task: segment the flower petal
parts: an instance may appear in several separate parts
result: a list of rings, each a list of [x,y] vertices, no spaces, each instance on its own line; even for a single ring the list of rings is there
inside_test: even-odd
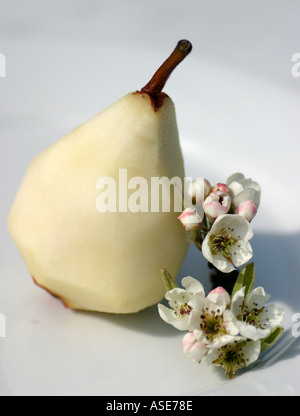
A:
[[[224,296],[225,300],[227,306],[229,306],[231,302],[231,299],[229,293],[222,287],[220,286],[212,290],[209,294],[218,294]]]
[[[190,292],[194,294],[199,292],[204,294],[204,288],[202,284],[196,279],[190,276],[187,276],[182,279],[182,284],[185,289]]]
[[[205,345],[199,342],[196,338],[193,332],[188,332],[184,337],[182,341],[183,349],[184,354],[189,358],[196,362],[200,362],[205,355],[206,355],[208,351]]]
[[[248,308],[251,309],[256,308],[258,309],[262,307],[269,300],[271,296],[268,294],[266,294],[265,290],[261,287],[257,287],[251,292],[247,295],[245,303]]]
[[[209,240],[210,233],[208,233],[205,238],[202,244],[202,253],[205,258],[210,262],[213,263],[214,257],[212,254],[210,247]]]
[[[205,178],[197,177],[196,180],[187,183],[186,188],[187,186],[187,190],[185,194],[184,206],[186,207],[194,205],[202,204],[206,197],[207,197],[211,190],[211,186],[210,182],[206,179]]]
[[[171,290],[167,292],[166,291],[165,297],[169,302],[170,305],[173,309],[176,308],[177,303],[188,303],[191,297],[192,297],[192,293],[189,292],[181,288],[175,288]]]
[[[259,340],[257,341],[253,341],[247,342],[245,346],[243,346],[242,350],[245,355],[246,359],[246,364],[247,366],[255,362],[258,358],[260,354],[261,350],[261,344]]]
[[[252,228],[248,221],[244,219],[244,218],[237,214],[224,214],[226,215],[219,216],[214,223],[211,230],[211,234],[217,234],[220,230],[222,228],[226,229],[231,236],[237,240],[249,240],[253,237],[253,233]]]
[[[229,273],[235,269],[234,265],[224,257],[222,253],[216,254],[218,255],[213,256],[212,264],[219,270],[224,273]]]
[[[272,304],[270,305],[265,306],[262,316],[261,315],[260,321],[264,327],[272,328],[272,329],[280,325],[283,319],[285,311],[284,308],[278,307],[276,307],[276,306]]]
[[[238,267],[248,262],[253,256],[253,251],[251,246],[249,242],[247,241],[240,240],[233,246],[230,252],[231,257],[233,264],[237,267]]]
[[[260,194],[257,190],[252,188],[247,188],[249,189],[245,189],[241,192],[237,194],[233,197],[233,205],[237,207],[239,205],[244,202],[248,200],[252,200],[258,207],[260,203]]]
[[[223,314],[227,306],[227,297],[222,294],[214,293],[210,293],[206,298],[204,304],[204,309],[210,314],[216,314],[218,315]]]
[[[244,337],[251,340],[256,341],[260,339],[262,339],[269,335],[270,331],[270,329],[262,329],[250,324],[243,321],[238,321],[238,326],[240,334]]]
[[[240,215],[248,221],[250,222],[255,216],[257,213],[257,206],[253,201],[249,200],[243,202],[238,205],[235,211],[236,214]]]
[[[245,178],[244,174],[238,172],[233,174],[228,177],[226,182],[228,186],[234,182],[240,183],[241,182],[244,180],[245,180]]]
[[[231,310],[234,315],[235,316],[239,316],[241,313],[244,300],[245,296],[245,287],[243,287],[235,293],[232,298],[231,305]]]
[[[242,186],[243,184],[244,189],[252,188],[256,190],[260,195],[261,191],[261,188],[259,184],[255,181],[254,181],[250,178],[248,178],[241,181]]]
[[[236,342],[240,342],[241,340],[245,340],[245,338],[240,336],[240,335],[235,336],[231,335],[227,334],[229,335],[224,335],[216,338],[211,342],[209,344],[209,348],[214,349],[220,348],[228,344],[230,344]]]
[[[224,321],[223,326],[228,334],[231,335],[235,336],[239,334],[239,329],[237,323],[237,319],[236,321],[235,317],[231,311],[227,309],[227,310],[224,311],[223,317]]]
[[[174,310],[168,308],[164,305],[160,304],[158,304],[158,309],[160,317],[167,323],[170,324],[179,330],[188,330],[189,324],[189,316],[183,316],[185,317],[179,319],[176,314]]]

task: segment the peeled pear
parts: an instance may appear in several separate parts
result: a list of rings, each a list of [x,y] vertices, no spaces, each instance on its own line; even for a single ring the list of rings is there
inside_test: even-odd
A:
[[[179,140],[174,104],[162,89],[171,72],[190,52],[191,44],[185,40],[179,42],[173,52],[158,70],[148,84],[139,91],[131,92],[72,131],[33,159],[24,178],[10,211],[8,219],[8,228],[35,283],[60,299],[68,307],[73,309],[113,313],[134,313],[157,303],[163,298],[165,290],[161,277],[161,268],[164,264],[173,276],[177,275],[187,251],[188,245],[184,229],[177,219],[178,213],[171,208],[170,212],[147,212],[99,212],[96,202],[100,192],[97,188],[98,178],[111,177],[119,185],[120,169],[127,169],[127,178],[144,177],[150,185],[152,177],[184,178],[184,165]],[[118,202],[119,189],[115,198]]]

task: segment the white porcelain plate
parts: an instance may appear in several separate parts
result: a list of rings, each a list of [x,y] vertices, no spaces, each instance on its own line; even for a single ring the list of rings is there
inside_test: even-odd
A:
[[[3,225],[1,243],[5,254],[0,267],[0,312],[6,317],[6,338],[0,338],[0,395],[7,395],[226,395],[256,395],[260,394],[291,395],[300,393],[299,371],[300,367],[299,339],[291,334],[297,335],[296,319],[300,309],[300,248],[299,193],[295,192],[299,182],[297,178],[298,151],[296,121],[298,98],[288,83],[277,83],[261,74],[248,72],[229,63],[218,66],[195,50],[194,55],[171,79],[166,90],[175,101],[187,175],[192,177],[205,176],[213,183],[225,181],[230,174],[239,171],[259,182],[262,188],[262,203],[257,216],[253,221],[254,233],[252,243],[256,268],[256,286],[263,286],[272,297],[271,301],[285,308],[284,335],[275,348],[267,351],[251,369],[242,372],[233,380],[227,381],[221,370],[193,363],[183,355],[181,344],[183,334],[160,320],[156,305],[135,315],[118,316],[94,313],[75,312],[67,309],[56,299],[34,285],[18,252]],[[16,111],[10,120],[5,112],[3,116],[7,122],[0,129],[7,139],[4,148],[7,158],[2,158],[11,181],[5,189],[5,203],[1,213],[5,221],[11,202],[30,159],[47,145],[96,112],[118,97],[117,90],[125,94],[127,90],[120,79],[116,80],[111,96],[108,89],[103,97],[96,97],[95,89],[102,87],[91,82],[98,74],[98,69],[90,68],[90,77],[82,79],[82,89],[77,88],[78,102],[66,92],[78,82],[76,71],[70,81],[71,62],[83,53],[86,60],[98,55],[97,48],[93,44],[88,51],[84,45],[68,44],[69,59],[65,57],[65,48],[55,44],[56,62],[52,61],[51,53],[53,46],[49,41],[46,55],[43,44],[31,39],[27,52],[39,67],[39,78],[30,79],[33,93],[31,106],[26,105],[31,89],[16,79],[14,84],[9,84],[11,101],[6,105],[12,109],[16,104]],[[184,275],[191,275],[201,280],[208,292],[212,286],[207,265],[199,251],[191,247],[178,277],[179,281]],[[147,65],[153,69],[153,59],[159,59],[153,52],[141,55],[138,70],[143,73]],[[109,79],[109,67],[114,68],[114,56],[123,53],[123,48],[116,49],[113,55],[110,47],[111,62],[102,67],[102,75]],[[23,61],[24,79],[31,76],[30,58]],[[134,62],[136,51],[126,48],[127,62]],[[93,101],[88,108],[86,95],[94,92]],[[127,70],[132,89],[143,86],[133,84],[134,78]],[[14,149],[18,149],[15,165],[11,162]],[[55,76],[49,70],[49,64],[57,71]],[[43,63],[37,59],[39,51],[43,56]],[[80,112],[80,100],[87,114]],[[18,48],[12,40],[11,50]],[[39,107],[45,95],[44,107]],[[60,90],[62,99],[57,99]]]

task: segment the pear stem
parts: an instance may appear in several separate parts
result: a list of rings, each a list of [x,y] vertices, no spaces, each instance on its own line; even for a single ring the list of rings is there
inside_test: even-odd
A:
[[[159,97],[169,77],[178,64],[182,62],[185,58],[192,50],[192,44],[187,40],[182,40],[178,42],[176,47],[172,53],[167,59],[160,67],[153,76],[151,80],[140,90],[140,91],[148,94],[155,100]]]

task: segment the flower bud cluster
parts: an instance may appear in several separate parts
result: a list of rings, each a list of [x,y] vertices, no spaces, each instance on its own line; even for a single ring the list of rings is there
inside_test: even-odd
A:
[[[260,202],[260,198],[261,192],[259,184],[251,179],[247,179],[242,173],[235,173],[229,177],[225,183],[220,182],[213,186],[207,179],[202,178],[202,180],[197,179],[189,184],[185,201],[191,201],[190,205],[185,204],[185,208],[178,218],[189,233],[190,231],[190,239],[202,252],[205,258],[209,261],[218,269],[226,273],[231,271],[236,267],[246,263],[252,256],[252,249],[247,241],[253,236],[250,223],[256,215]]]

